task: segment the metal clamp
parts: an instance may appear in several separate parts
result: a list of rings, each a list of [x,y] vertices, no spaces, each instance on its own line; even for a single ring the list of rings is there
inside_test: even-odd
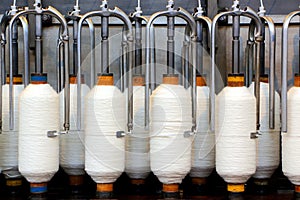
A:
[[[262,134],[258,132],[258,131],[256,132],[251,132],[250,135],[250,139],[256,139]]]
[[[67,134],[68,134],[68,131],[60,131],[62,132],[54,131],[47,131],[47,137],[52,138],[54,138],[60,135]]]
[[[184,138],[188,138],[196,134],[195,131],[184,131],[184,135],[183,133]]]
[[[118,138],[122,138],[126,136],[127,135],[131,135],[132,134],[131,130],[130,132],[121,131],[117,131],[116,133],[116,137]]]

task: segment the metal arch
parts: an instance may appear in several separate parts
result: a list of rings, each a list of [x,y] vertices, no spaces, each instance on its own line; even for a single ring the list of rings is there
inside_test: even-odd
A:
[[[256,28],[255,40],[256,42],[256,49],[257,55],[260,55],[260,49],[259,47],[262,40],[262,28],[261,30],[262,23],[259,17],[251,8],[247,7],[244,10],[238,9],[217,14],[214,18],[212,22],[212,30],[211,41],[212,45],[211,49],[212,65],[211,64],[212,69],[211,78],[216,76],[215,75],[215,67],[216,63],[215,58],[216,55],[215,50],[216,40],[215,42],[216,36],[215,38],[216,32],[216,27],[217,23],[221,17],[226,16],[243,16],[251,18],[255,22]],[[259,56],[255,56],[257,57],[256,64],[255,96],[256,96],[256,108],[257,130],[259,130],[260,124],[259,126],[260,118],[260,90],[259,71],[260,67]],[[211,112],[215,114],[215,87],[212,87],[211,96],[212,103],[211,104]],[[215,116],[211,115],[211,121],[210,126],[212,131],[216,130],[215,129]],[[212,83],[210,83],[214,86],[216,85]]]
[[[128,58],[129,62],[129,67],[130,69],[128,73],[129,78],[128,79],[128,91],[127,89],[128,95],[128,122],[127,124],[128,130],[130,133],[133,127],[133,99],[132,95],[133,91],[132,75],[133,57],[133,38],[132,25],[130,20],[126,14],[120,9],[116,7],[112,10],[110,9],[102,11],[103,10],[97,11],[92,11],[81,16],[81,19],[79,20],[78,27],[78,47],[77,51],[78,61],[78,68],[77,66],[79,77],[81,73],[81,33],[83,22],[89,18],[98,16],[99,17],[114,17],[118,18],[123,21],[126,26],[126,30],[127,32],[126,37],[126,41],[128,44],[128,50],[129,54]],[[81,129],[81,121],[78,119],[81,119],[81,109],[77,109],[77,127]],[[77,94],[81,94],[81,81],[79,78],[77,81],[78,86],[77,89]],[[80,95],[78,97],[81,101],[81,97]]]
[[[170,10],[158,12],[155,13],[150,17],[148,22],[146,26],[146,62],[145,91],[145,119],[144,124],[146,129],[149,129],[150,115],[149,111],[150,107],[150,96],[152,83],[150,83],[150,72],[151,74],[150,66],[151,60],[150,56],[150,52],[151,38],[151,28],[156,18],[164,16],[169,17],[178,17],[184,19],[190,27],[191,31],[192,48],[193,58],[193,65],[195,65],[196,61],[195,43],[197,35],[196,28],[196,23],[193,16],[189,14],[186,10],[180,7],[176,10]],[[196,119],[197,105],[195,93],[196,91],[196,80],[194,76],[196,74],[196,70],[193,66],[192,75],[194,79],[192,85],[193,91],[191,95],[192,97],[192,128],[191,130],[192,132],[196,130]]]
[[[64,43],[65,53],[65,78],[66,76],[65,85],[65,100],[64,98],[65,107],[64,105],[65,110],[64,115],[65,113],[64,127],[64,131],[68,132],[70,125],[70,116],[69,118],[70,112],[69,114],[70,106],[70,99],[69,94],[70,96],[69,79],[69,58],[68,60],[69,54],[68,56],[69,50],[69,44],[68,40],[69,40],[67,23],[63,16],[54,8],[50,6],[48,9],[43,9],[38,11],[34,9],[22,11],[13,16],[9,23],[9,30],[10,38],[9,45],[11,48],[12,42],[12,36],[11,38],[13,24],[17,19],[25,15],[33,14],[37,14],[37,12],[45,13],[53,16],[58,19],[61,23],[63,28],[62,34],[60,36]],[[14,120],[13,105],[10,105],[10,129],[12,130],[14,126]],[[13,91],[12,82],[11,80],[10,83],[10,99],[14,98],[13,97]],[[10,70],[11,72],[12,62],[12,50],[10,47]],[[12,81],[12,74],[12,73],[10,73],[10,77]]]
[[[286,132],[288,131],[287,124],[287,114],[288,110],[287,105],[287,79],[288,73],[287,75],[288,67],[288,31],[289,25],[291,21],[295,16],[300,15],[300,11],[295,11],[293,12],[292,12],[288,15],[286,17],[283,24],[282,37],[282,81],[281,100],[281,107],[282,105],[281,112],[281,118],[282,122],[281,129],[282,132]]]

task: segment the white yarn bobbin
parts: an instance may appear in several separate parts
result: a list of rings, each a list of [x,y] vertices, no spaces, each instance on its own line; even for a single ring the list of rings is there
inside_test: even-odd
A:
[[[59,162],[59,137],[51,138],[47,137],[47,131],[59,131],[59,96],[49,84],[29,84],[20,95],[19,110],[19,170],[24,177],[31,183],[39,183],[48,182],[58,170]]]
[[[13,93],[14,100],[13,98],[14,110],[14,130],[9,130],[9,84],[5,84],[2,88],[3,92],[2,100],[3,104],[2,123],[2,132],[0,135],[0,161],[1,171],[2,169],[6,175],[13,176],[19,174],[18,169],[18,145],[19,125],[19,97],[21,93],[24,89],[24,85],[13,85],[13,89],[14,95]]]
[[[191,155],[192,137],[184,138],[184,132],[190,130],[192,126],[191,101],[190,94],[190,90],[185,90],[184,87],[177,85],[161,84],[153,93],[150,102],[151,107],[150,140],[150,159],[151,169],[153,172],[163,184],[179,184],[190,170],[191,166]]]
[[[85,101],[85,145],[85,170],[97,184],[106,183],[112,183],[123,173],[125,166],[125,138],[116,138],[116,132],[126,130],[125,94],[124,96],[116,86],[105,86],[97,85],[87,94]]]
[[[250,138],[250,134],[256,131],[256,101],[254,95],[245,87],[225,87],[216,98],[216,169],[218,173],[227,183],[234,184],[243,184],[255,173],[256,167],[256,141]]]
[[[60,136],[60,164],[64,170],[68,175],[74,176],[83,175],[85,174],[84,167],[85,158],[84,157],[85,150],[84,149],[84,133],[83,129],[84,123],[84,101],[85,97],[90,90],[86,84],[81,84],[81,111],[82,115],[81,120],[82,129],[77,131],[77,124],[76,126],[77,118],[77,84],[70,84],[70,131],[66,134]],[[61,124],[63,124],[63,120],[64,102],[64,90],[61,90],[60,96]]]
[[[300,115],[300,108],[299,104],[300,98],[300,87],[292,87],[288,92],[288,100],[287,104],[288,108],[288,112],[287,121],[288,129],[287,133],[282,133],[282,168],[284,175],[288,177],[288,178],[294,185],[299,186],[300,184],[300,173],[299,169],[300,165],[300,157],[299,153],[300,149],[299,123]]]
[[[197,132],[194,139],[193,143],[192,152],[192,164],[190,173],[190,177],[195,178],[205,178],[209,176],[213,170],[215,166],[215,135],[209,131],[209,88],[206,86],[199,87],[198,85],[197,90]]]
[[[133,128],[132,135],[126,136],[126,160],[125,171],[131,179],[146,179],[150,172],[150,160],[149,149],[150,151],[149,142],[149,132],[144,129],[144,124],[145,102],[145,86],[133,86],[133,99],[134,107]]]
[[[280,159],[280,117],[280,98],[277,92],[275,94],[275,126],[273,130],[269,128],[269,84],[262,82],[260,84],[260,130],[261,136],[260,134],[257,140],[257,163],[256,172],[252,177],[259,179],[266,179],[270,178],[279,165]],[[254,84],[251,83],[250,89],[254,94]]]

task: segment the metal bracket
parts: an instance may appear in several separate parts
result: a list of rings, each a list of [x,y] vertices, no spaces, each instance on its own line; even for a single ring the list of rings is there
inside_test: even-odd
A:
[[[250,135],[250,139],[256,139],[261,135],[258,131],[256,132],[251,132]]]
[[[126,136],[127,135],[132,135],[132,131],[130,130],[129,132],[121,131],[117,131],[116,134],[117,139],[118,138],[122,138]]]
[[[63,134],[67,134],[69,132],[65,131],[60,132],[56,131],[47,131],[47,137],[52,138],[54,138],[58,136]]]
[[[196,134],[195,133],[194,131],[193,131],[184,131],[184,138],[188,138]]]

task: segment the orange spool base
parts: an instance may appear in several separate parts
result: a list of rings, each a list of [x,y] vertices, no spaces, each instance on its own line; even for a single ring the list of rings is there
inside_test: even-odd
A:
[[[244,85],[244,81],[245,79],[243,74],[231,74],[229,75],[228,76],[227,83],[228,87],[243,87]]]

